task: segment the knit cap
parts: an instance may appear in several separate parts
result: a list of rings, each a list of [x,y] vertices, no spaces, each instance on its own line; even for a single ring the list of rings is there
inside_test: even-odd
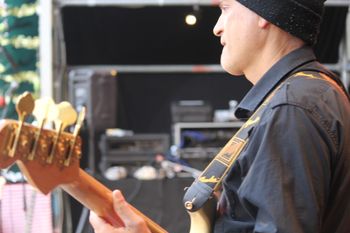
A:
[[[253,11],[271,23],[277,26],[287,32],[301,39],[309,45],[315,45],[319,33],[321,21],[324,9],[324,4],[325,0],[238,0],[236,1]]]

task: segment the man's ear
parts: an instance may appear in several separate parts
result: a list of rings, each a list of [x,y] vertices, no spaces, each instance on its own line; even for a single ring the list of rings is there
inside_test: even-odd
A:
[[[270,25],[270,22],[269,22],[265,19],[259,16],[258,25],[260,28],[265,29]]]

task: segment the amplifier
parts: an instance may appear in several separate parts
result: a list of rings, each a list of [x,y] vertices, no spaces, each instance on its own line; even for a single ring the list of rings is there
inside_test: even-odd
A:
[[[84,105],[87,109],[86,118],[87,118],[88,126],[96,130],[103,130],[108,128],[112,128],[116,126],[117,106],[117,77],[112,75],[110,72],[98,72],[87,68],[85,69],[81,69],[71,70],[69,73],[69,100],[79,112]]]
[[[99,144],[101,152],[101,156],[100,167],[101,171],[105,171],[109,166],[114,165],[132,166],[136,165],[139,166],[154,160],[155,155],[160,154],[164,154],[168,151],[169,147],[169,134],[136,134],[131,136],[126,136],[120,137],[116,136],[102,135],[101,139]]]
[[[208,103],[202,100],[184,100],[180,101],[174,102],[171,105],[171,109],[172,121],[173,123],[178,122],[208,122],[212,121],[213,117],[213,113],[212,106]]]
[[[184,159],[204,159],[213,158],[219,151],[232,137],[239,129],[243,124],[245,122],[238,121],[233,122],[193,122],[191,123],[187,122],[183,122],[174,124],[174,144],[179,148],[178,151],[180,157]]]

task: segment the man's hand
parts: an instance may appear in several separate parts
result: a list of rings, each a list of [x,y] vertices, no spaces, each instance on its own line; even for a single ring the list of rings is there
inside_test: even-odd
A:
[[[90,211],[90,216],[89,220],[94,229],[95,233],[151,233],[147,227],[145,221],[139,216],[133,212],[129,205],[125,200],[123,196],[119,190],[115,190],[113,193],[113,204],[114,210],[124,223],[125,227],[116,228],[112,226],[104,220],[96,215],[94,212]]]

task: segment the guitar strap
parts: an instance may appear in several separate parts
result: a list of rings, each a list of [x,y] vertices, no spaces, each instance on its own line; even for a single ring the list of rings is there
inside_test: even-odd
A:
[[[201,174],[186,191],[183,201],[186,209],[191,212],[201,209],[208,200],[212,198],[213,193],[219,189],[223,178],[229,170],[240,154],[242,150],[247,143],[249,139],[250,132],[259,121],[262,114],[266,106],[279,88],[281,87],[283,83],[291,77],[298,75],[324,79],[335,84],[337,81],[338,87],[342,85],[337,80],[336,76],[323,67],[316,61],[313,61],[296,69],[283,80],[263,102],[254,113],[243,125],[221,150],[215,157]]]
[[[254,113],[243,125],[221,150],[209,164],[206,168],[201,174],[192,184],[187,190],[184,196],[183,200],[185,207],[188,211],[196,211],[200,209],[212,196],[213,192],[218,190],[220,186],[222,180],[230,168],[236,160],[247,142],[249,137],[250,130],[252,130],[254,125],[255,125],[259,122],[261,114],[278,88],[271,93],[268,97],[259,107]]]

